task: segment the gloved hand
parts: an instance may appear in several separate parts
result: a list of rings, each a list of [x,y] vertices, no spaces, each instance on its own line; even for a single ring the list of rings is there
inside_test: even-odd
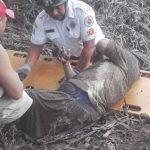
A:
[[[31,66],[28,64],[24,64],[23,66],[19,68],[16,72],[17,72],[21,81],[23,81],[31,71]]]

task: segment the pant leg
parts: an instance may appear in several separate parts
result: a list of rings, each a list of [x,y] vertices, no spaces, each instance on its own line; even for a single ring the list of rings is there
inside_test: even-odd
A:
[[[114,64],[122,69],[124,73],[127,78],[128,82],[128,86],[130,87],[132,83],[140,77],[140,72],[139,63],[136,57],[128,50],[124,48],[122,48],[119,44],[112,40],[111,39],[107,47],[106,48],[105,53],[108,58],[109,58],[112,63],[114,63]]]
[[[32,99],[33,99],[33,103],[31,107],[30,108],[18,122],[17,125],[20,129],[31,137],[34,138],[39,138],[49,133],[51,134],[53,132],[57,133],[65,129],[71,129],[76,127],[77,126],[81,126],[85,124],[96,120],[99,119],[99,116],[96,111],[95,112],[92,108],[88,108],[82,104],[78,102],[73,100],[70,96],[62,92],[58,91],[51,92],[47,90],[37,90],[33,89],[28,91],[27,92]]]
[[[132,83],[140,77],[140,72],[139,63],[135,56],[128,50],[119,45],[119,43],[118,43],[113,40],[109,40],[109,41],[105,47],[105,48],[101,53],[101,49],[98,48],[101,46],[97,46],[96,48],[96,52],[95,59],[97,58],[97,61],[99,58],[99,62],[101,60],[98,55],[102,55],[102,54],[108,57],[109,61],[111,62],[120,68],[121,68],[127,78],[129,86],[131,86]]]
[[[32,104],[32,99],[27,95],[25,91],[23,91],[22,97],[20,99],[16,100],[5,94],[1,97],[0,98],[0,126],[2,126],[6,124],[8,124],[18,119],[19,118],[29,109]]]

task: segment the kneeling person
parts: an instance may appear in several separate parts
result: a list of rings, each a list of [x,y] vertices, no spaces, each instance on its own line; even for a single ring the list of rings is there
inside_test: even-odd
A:
[[[19,118],[28,110],[32,103],[32,100],[26,93],[23,89],[23,85],[18,76],[18,75],[13,69],[10,63],[9,58],[6,51],[0,43],[0,126],[2,126],[15,120]],[[14,13],[12,10],[8,9],[4,2],[1,0],[0,1],[0,35],[2,35],[5,29],[7,20],[7,17],[14,18]]]

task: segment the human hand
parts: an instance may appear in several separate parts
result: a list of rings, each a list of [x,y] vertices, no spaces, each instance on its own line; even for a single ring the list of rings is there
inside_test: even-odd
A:
[[[57,58],[61,63],[66,64],[70,59],[70,50],[66,50],[63,46],[61,49],[60,47],[57,55]]]
[[[17,72],[21,81],[23,81],[31,71],[31,66],[28,64],[24,64],[23,66],[19,68],[16,72]]]

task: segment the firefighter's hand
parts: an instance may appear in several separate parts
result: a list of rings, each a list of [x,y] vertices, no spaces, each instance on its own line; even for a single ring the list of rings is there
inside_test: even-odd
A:
[[[58,60],[62,63],[65,64],[70,60],[70,50],[66,50],[63,46],[61,49],[60,47],[57,55]]]
[[[17,72],[21,81],[23,81],[31,71],[31,66],[28,64],[24,64],[23,66],[19,68],[16,72]]]

